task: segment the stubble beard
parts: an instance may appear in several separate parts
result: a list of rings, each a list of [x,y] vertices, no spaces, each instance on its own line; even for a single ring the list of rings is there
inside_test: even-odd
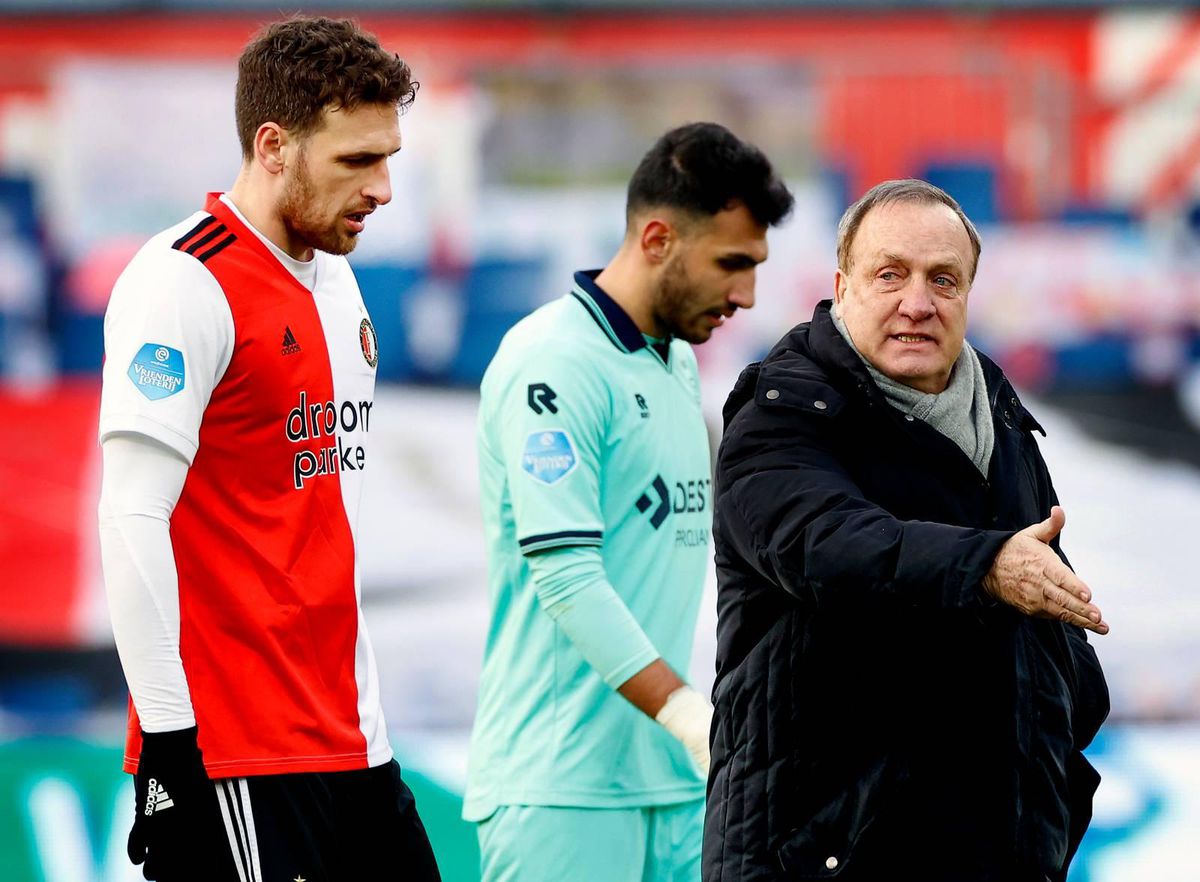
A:
[[[698,327],[695,320],[699,316],[691,316],[695,295],[694,284],[687,272],[681,255],[674,255],[664,269],[654,306],[654,316],[658,327],[670,335],[692,344],[704,343],[711,337],[712,329]]]
[[[344,255],[353,251],[357,244],[357,237],[342,232],[335,227],[330,227],[317,211],[317,193],[308,170],[306,158],[301,150],[298,164],[290,178],[286,182],[279,206],[279,214],[290,236],[303,242],[311,248],[335,255]],[[339,215],[337,222],[342,220]]]

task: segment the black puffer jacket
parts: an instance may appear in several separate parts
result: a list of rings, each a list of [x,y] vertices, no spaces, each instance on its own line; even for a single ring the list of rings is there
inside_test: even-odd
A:
[[[1045,518],[1057,499],[1031,430],[1041,430],[997,366],[981,355],[997,433],[987,481],[951,440],[890,406],[831,322],[826,300],[810,322],[795,327],[762,362],[745,369],[725,408],[726,429],[718,458],[715,540],[719,585],[718,647],[711,771],[703,856],[704,882],[798,879],[1036,882],[1061,879],[1089,820],[1098,776],[1081,754],[1108,713],[1108,693],[1098,662],[1081,628],[1025,616],[986,597],[979,586],[1000,547],[1015,531]]]

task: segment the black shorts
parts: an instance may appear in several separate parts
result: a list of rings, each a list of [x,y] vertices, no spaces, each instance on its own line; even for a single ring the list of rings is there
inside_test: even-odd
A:
[[[161,877],[159,882],[189,882],[193,879],[215,882],[353,882],[369,879],[439,882],[440,878],[428,837],[416,810],[413,794],[403,781],[396,760],[371,769],[335,772],[288,774],[214,780],[214,797],[205,815],[204,829],[196,831],[196,850],[183,877]]]

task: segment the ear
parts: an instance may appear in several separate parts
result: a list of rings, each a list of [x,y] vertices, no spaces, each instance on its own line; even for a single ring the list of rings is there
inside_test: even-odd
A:
[[[651,218],[643,223],[639,239],[641,250],[648,263],[655,265],[665,262],[671,251],[677,239],[677,234],[672,225],[662,218]]]
[[[847,275],[839,268],[835,273],[835,285],[834,296],[835,304],[840,305],[843,301],[847,285]]]
[[[277,124],[270,121],[261,125],[255,134],[254,151],[256,161],[270,174],[281,174],[285,164],[284,153],[289,141],[287,131]]]

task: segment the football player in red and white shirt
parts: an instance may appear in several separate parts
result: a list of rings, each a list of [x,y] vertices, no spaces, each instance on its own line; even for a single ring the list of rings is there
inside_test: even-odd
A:
[[[401,147],[398,113],[412,102],[417,89],[406,64],[348,21],[300,17],[266,27],[248,46],[239,61],[236,114],[244,164],[231,191],[209,196],[202,211],[152,238],[131,261],[114,288],[105,321],[106,356],[100,424],[104,471],[99,521],[103,562],[116,642],[132,697],[125,764],[136,776],[136,813],[129,854],[150,879],[332,879],[377,877],[379,866],[395,866],[403,879],[437,879],[433,852],[387,741],[374,656],[362,619],[356,547],[357,515],[369,444],[378,344],[345,254],[352,250],[370,212],[392,199],[386,160]]]

